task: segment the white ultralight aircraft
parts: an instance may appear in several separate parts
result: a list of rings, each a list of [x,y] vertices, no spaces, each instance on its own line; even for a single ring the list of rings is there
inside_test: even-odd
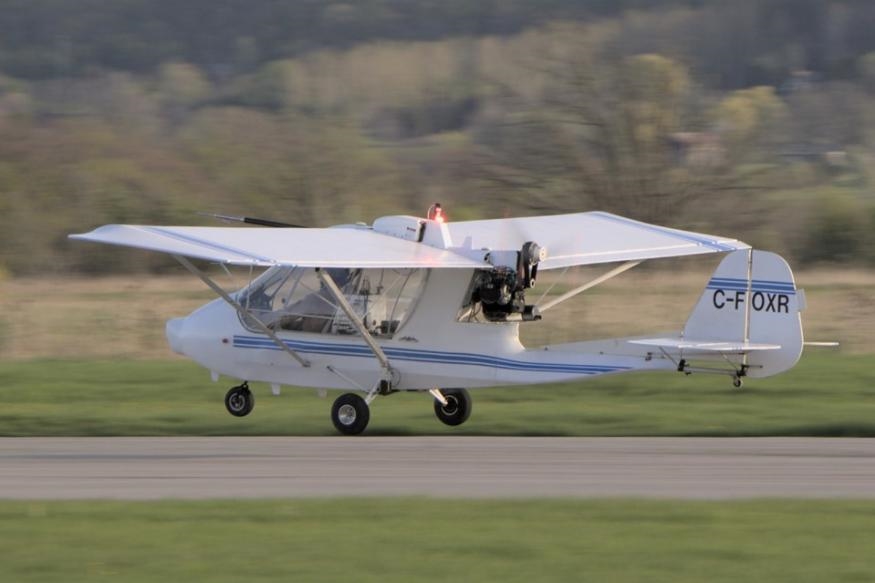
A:
[[[437,417],[446,425],[460,425],[468,419],[472,406],[467,388],[568,381],[646,369],[727,374],[739,388],[743,377],[768,377],[792,368],[804,349],[801,320],[804,298],[787,263],[774,253],[756,250],[737,240],[662,227],[603,212],[491,220],[446,222],[438,204],[425,217],[397,216],[380,217],[371,225],[342,225],[329,228],[293,228],[279,222],[219,216],[269,227],[187,227],[108,225],[71,238],[169,253],[221,296],[185,317],[168,320],[165,331],[171,348],[211,370],[214,381],[222,374],[243,381],[228,391],[224,402],[231,415],[246,416],[255,405],[248,381],[266,382],[277,395],[282,385],[351,390],[333,401],[331,422],[342,434],[360,434],[367,426],[373,399],[399,391],[430,392]],[[519,324],[547,319],[554,306],[647,260],[711,253],[726,253],[680,333],[657,337],[618,338],[526,348],[519,340]],[[563,294],[537,304],[528,303],[527,294],[540,271],[596,264],[619,264],[602,275]],[[189,259],[267,269],[237,293],[228,293]]]

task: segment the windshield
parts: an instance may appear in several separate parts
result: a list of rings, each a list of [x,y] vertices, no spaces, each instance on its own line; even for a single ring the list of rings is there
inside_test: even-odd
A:
[[[307,332],[327,334],[358,334],[357,328],[338,304],[330,290],[323,285],[314,268],[276,267],[270,269],[237,294],[237,301],[252,314],[273,330]],[[368,269],[330,268],[324,270],[335,282],[352,308],[355,316],[371,334],[390,338],[412,314],[426,279],[427,271],[422,269]],[[241,318],[245,326],[256,331],[250,318]]]

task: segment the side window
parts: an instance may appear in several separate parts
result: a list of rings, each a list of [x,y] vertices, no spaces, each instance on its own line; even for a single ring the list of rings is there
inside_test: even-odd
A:
[[[312,268],[283,268],[269,270],[238,294],[238,301],[269,327],[277,331],[304,332],[347,335],[358,334],[358,329]],[[421,293],[427,274],[425,270],[409,269],[369,269],[327,268],[327,272],[341,290],[355,317],[372,334],[390,338],[411,314]],[[244,325],[254,330],[253,323],[244,321]]]

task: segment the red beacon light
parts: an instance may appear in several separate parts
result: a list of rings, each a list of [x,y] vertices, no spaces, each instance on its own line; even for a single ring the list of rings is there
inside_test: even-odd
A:
[[[427,212],[427,219],[442,223],[446,222],[446,217],[443,212],[443,210],[440,203],[435,203],[430,206]]]

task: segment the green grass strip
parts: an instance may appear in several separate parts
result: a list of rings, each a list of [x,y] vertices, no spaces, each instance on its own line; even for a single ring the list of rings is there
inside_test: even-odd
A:
[[[851,356],[830,352],[808,354],[791,372],[768,379],[750,379],[742,390],[733,389],[727,377],[662,373],[621,375],[577,383],[473,390],[474,410],[468,423],[455,429],[441,425],[434,417],[431,398],[425,394],[400,394],[378,398],[373,404],[368,435],[454,434],[590,436],[652,435],[717,436],[875,436],[875,368],[872,356]],[[37,361],[0,363],[0,436],[220,435],[335,435],[329,419],[330,402],[341,393],[332,391],[327,399],[319,399],[313,390],[286,387],[280,397],[273,397],[265,384],[253,383],[257,403],[251,416],[235,419],[224,411],[223,396],[234,382],[230,378],[212,384],[206,370],[185,361]]]
[[[875,571],[875,502],[835,501],[672,502],[619,500],[601,501],[492,501],[409,499],[355,499],[341,500],[190,502],[0,502],[0,581],[23,583],[35,582],[246,581],[366,582],[499,581],[503,583],[540,581],[683,582],[871,582]]]

